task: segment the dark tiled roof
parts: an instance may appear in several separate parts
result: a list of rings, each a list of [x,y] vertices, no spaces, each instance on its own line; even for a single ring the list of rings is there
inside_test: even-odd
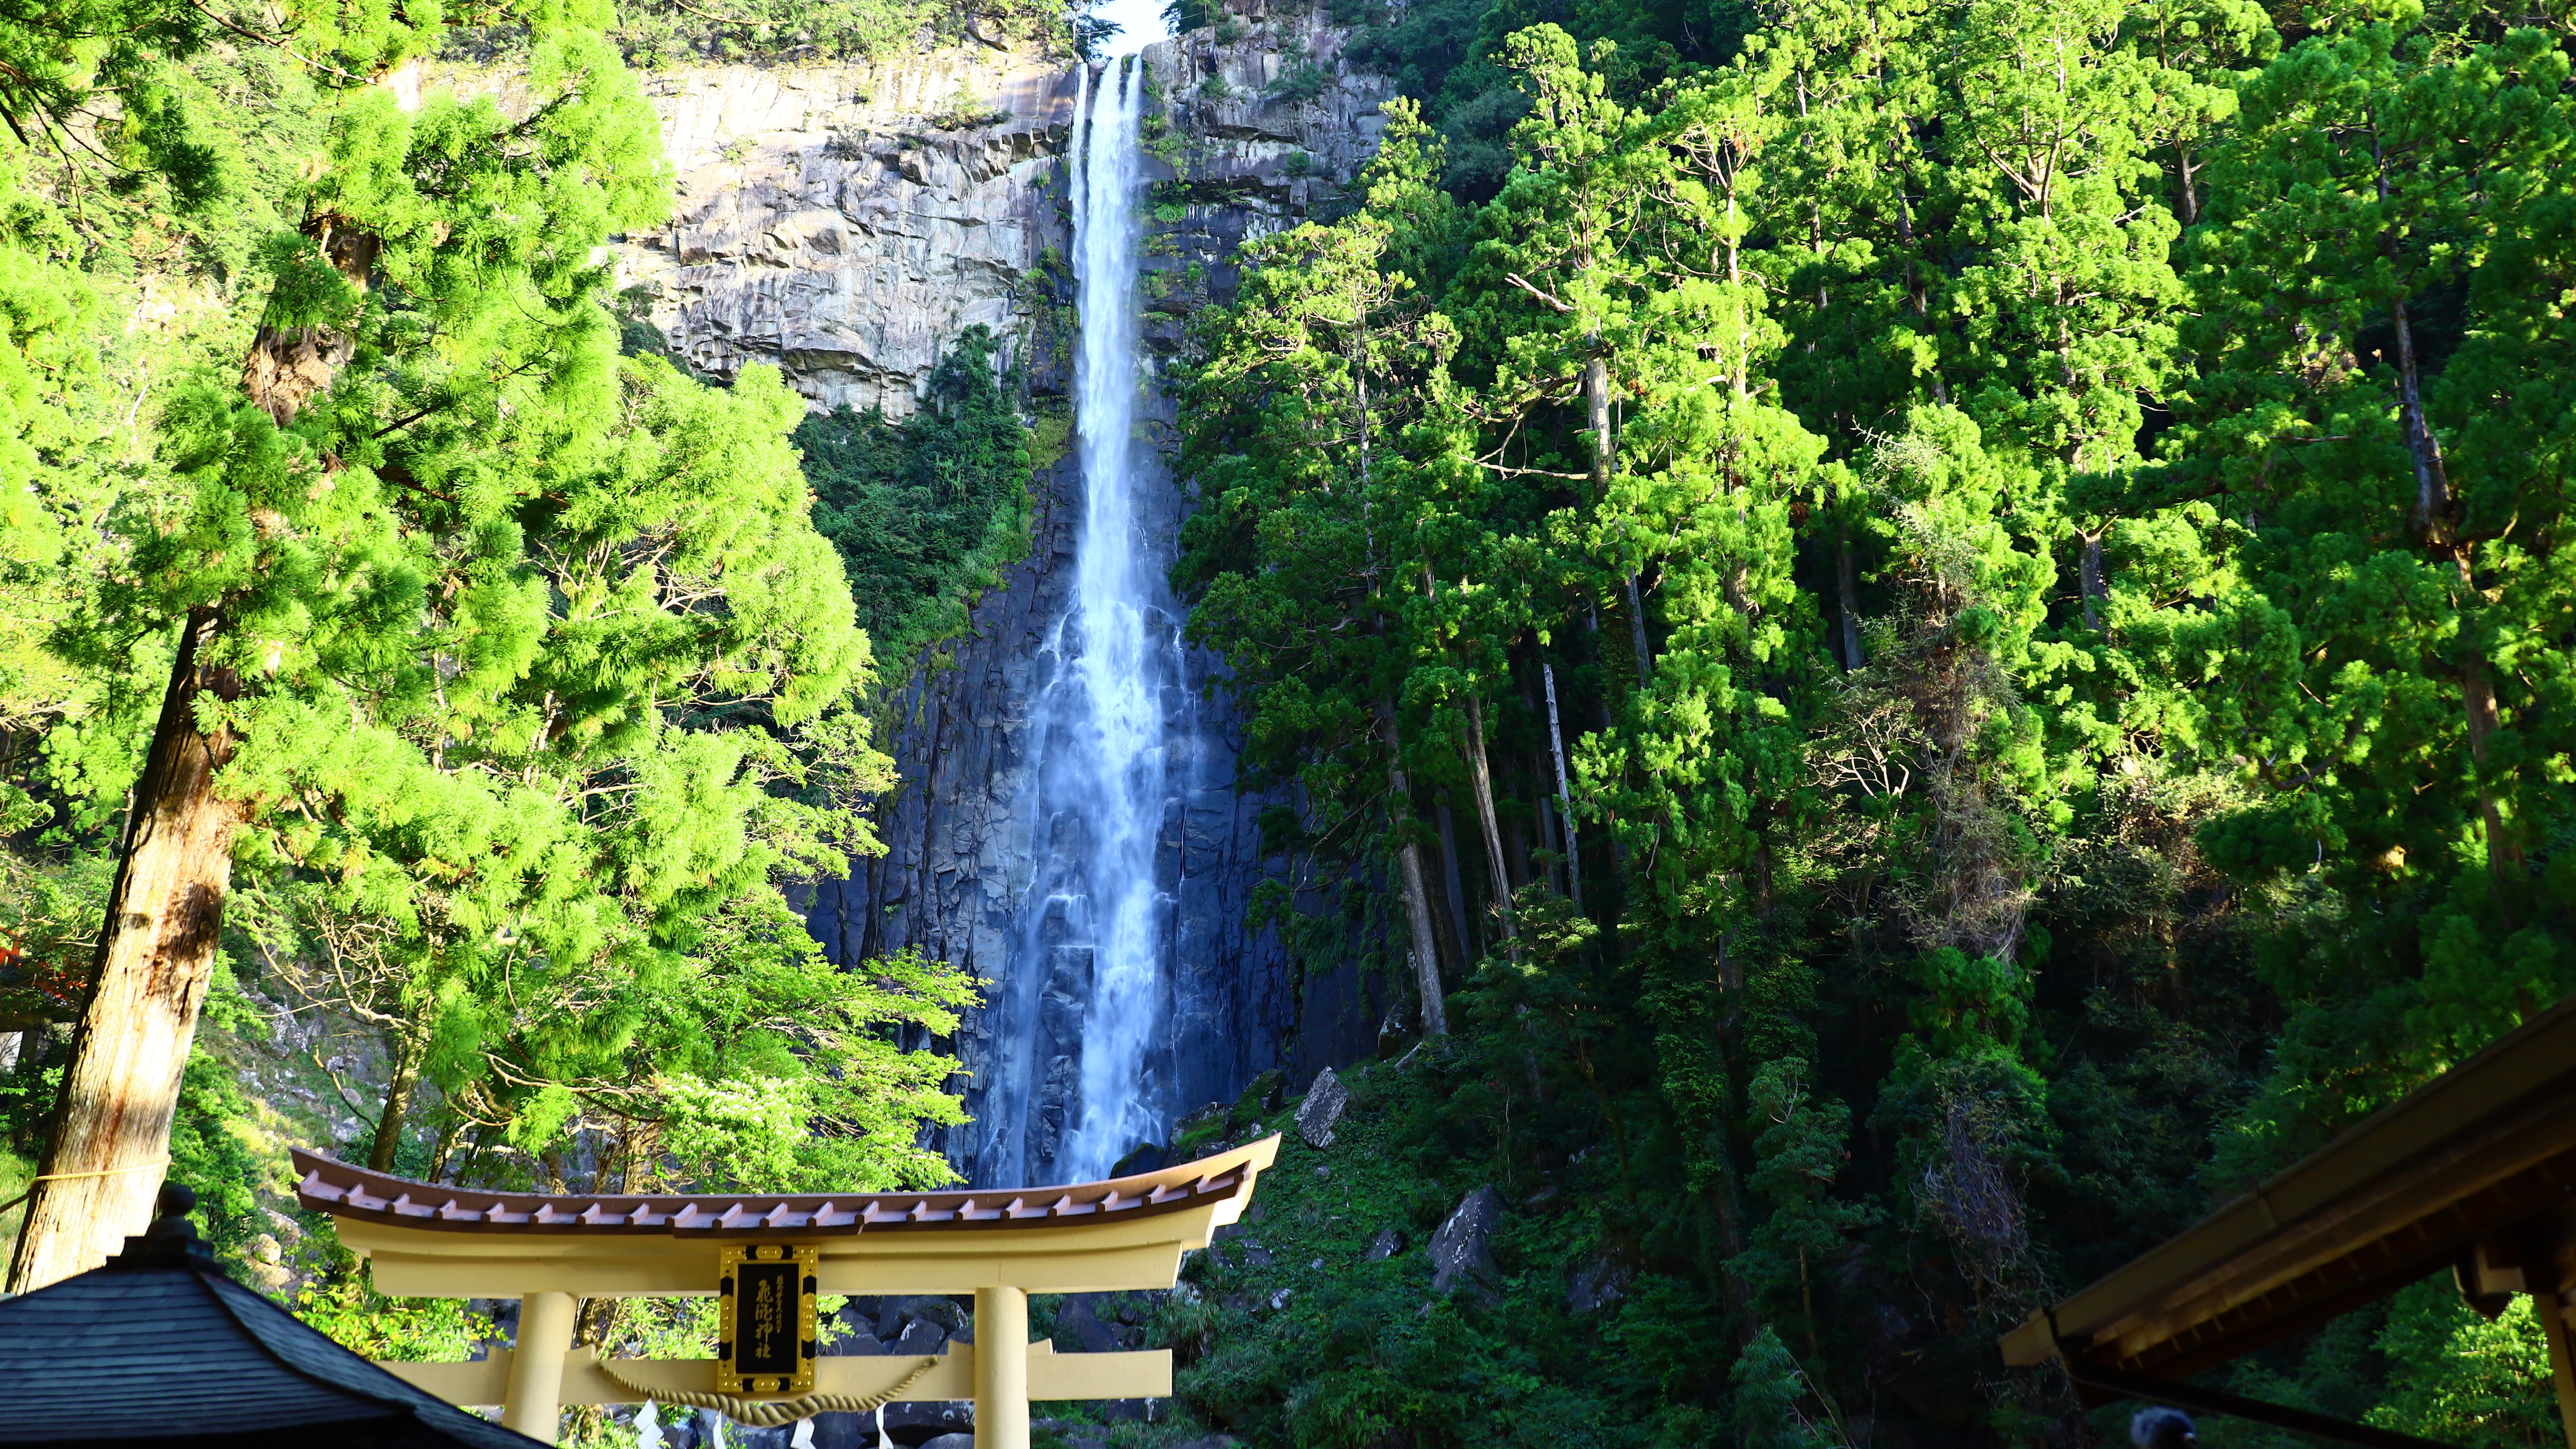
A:
[[[894,1231],[968,1231],[1075,1225],[1146,1218],[1230,1199],[1247,1189],[1257,1169],[1257,1145],[1155,1172],[1100,1182],[1036,1189],[867,1194],[624,1196],[550,1195],[473,1191],[401,1179],[298,1150],[292,1156],[302,1177],[297,1196],[305,1207],[339,1217],[422,1229],[484,1232],[721,1237],[821,1238]]]
[[[199,1445],[232,1442],[269,1446],[330,1445],[343,1449],[427,1449],[431,1446],[469,1446],[473,1449],[532,1449],[538,1442],[448,1405],[335,1343],[201,1260],[188,1266],[102,1268],[0,1303],[0,1443]]]

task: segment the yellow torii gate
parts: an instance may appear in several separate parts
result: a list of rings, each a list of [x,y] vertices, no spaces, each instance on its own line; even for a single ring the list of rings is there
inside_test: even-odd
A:
[[[342,1243],[371,1260],[376,1289],[395,1296],[520,1298],[517,1345],[470,1364],[383,1363],[402,1378],[457,1405],[501,1405],[507,1427],[553,1442],[562,1406],[630,1403],[666,1392],[778,1402],[815,1394],[900,1400],[975,1400],[977,1449],[1028,1449],[1031,1400],[1169,1397],[1173,1380],[1169,1351],[1056,1354],[1048,1342],[1028,1343],[1027,1294],[1172,1288],[1185,1252],[1207,1246],[1215,1229],[1238,1220],[1279,1145],[1276,1137],[1150,1174],[1044,1189],[829,1195],[549,1195],[468,1191],[380,1174],[298,1150],[301,1204],[336,1218]],[[974,1340],[931,1359],[817,1355],[812,1304],[815,1293],[858,1295],[974,1293]],[[578,1299],[605,1296],[724,1296],[725,1341],[719,1359],[601,1361],[570,1342]]]

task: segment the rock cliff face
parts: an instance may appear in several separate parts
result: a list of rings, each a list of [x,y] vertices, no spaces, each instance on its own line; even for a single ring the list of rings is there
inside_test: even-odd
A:
[[[663,333],[675,358],[702,372],[729,378],[745,361],[777,362],[817,405],[881,406],[892,417],[908,415],[944,347],[968,325],[986,324],[1034,364],[1039,387],[1059,387],[1048,348],[1032,346],[1049,314],[1042,265],[1065,245],[1060,156],[1073,112],[1074,78],[1066,63],[1033,53],[970,45],[864,67],[712,67],[659,72],[645,78],[679,182],[680,199],[665,231],[630,236],[620,248],[621,281],[631,306]]]
[[[622,248],[623,283],[680,360],[720,376],[755,360],[778,362],[814,401],[907,413],[948,339],[979,321],[1009,339],[1038,394],[1068,386],[1065,159],[1077,80],[1068,62],[978,48],[863,69],[761,70],[733,67],[663,74],[652,85],[685,194],[673,226]],[[1033,1143],[1063,1124],[1087,983],[1015,978],[1050,967],[1030,928],[1032,861],[1054,846],[1032,790],[1028,705],[1052,677],[1074,556],[1082,483],[1070,459],[1041,476],[1031,556],[975,609],[971,631],[903,689],[894,748],[904,785],[881,813],[888,854],[814,893],[810,924],[836,959],[855,960],[913,945],[994,982],[994,1006],[964,1023],[957,1046],[968,1073],[968,1110],[981,1116],[1003,1038],[1032,1029],[1000,1003],[1033,1001],[1044,1050],[1025,1090]],[[1147,342],[1158,360],[1179,347],[1190,312],[1232,295],[1241,243],[1338,205],[1374,147],[1389,83],[1343,62],[1346,33],[1312,12],[1239,3],[1226,23],[1148,48],[1153,228],[1146,247]],[[1382,992],[1354,976],[1299,994],[1277,941],[1245,925],[1253,891],[1266,873],[1255,819],[1267,802],[1234,794],[1238,721],[1207,685],[1215,661],[1193,656],[1183,697],[1170,701],[1161,877],[1172,897],[1169,1055],[1150,1065],[1180,1105],[1232,1098],[1257,1071],[1292,1061],[1304,1074],[1373,1046]],[[1166,482],[1137,522],[1167,564],[1186,502]],[[972,1127],[947,1146],[961,1166],[973,1158]],[[1151,426],[1168,438],[1171,404],[1162,399]]]

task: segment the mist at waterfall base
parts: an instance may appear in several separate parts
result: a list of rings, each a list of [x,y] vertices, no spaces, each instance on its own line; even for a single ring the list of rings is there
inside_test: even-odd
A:
[[[1170,804],[1166,750],[1183,671],[1179,612],[1139,526],[1144,490],[1159,477],[1160,460],[1135,438],[1142,379],[1138,341],[1141,59],[1121,57],[1082,77],[1069,162],[1080,325],[1073,387],[1083,502],[1071,602],[1041,647],[1052,674],[1029,708],[1036,857],[1017,919],[1009,973],[993,990],[1014,994],[1000,1017],[1021,1027],[990,1065],[967,1174],[979,1186],[1099,1178],[1130,1148],[1159,1135],[1172,1106],[1170,923],[1174,900],[1157,868]]]

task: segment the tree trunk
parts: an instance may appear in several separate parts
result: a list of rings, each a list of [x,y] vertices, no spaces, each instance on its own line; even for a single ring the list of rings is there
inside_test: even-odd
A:
[[[1637,574],[1631,573],[1626,576],[1625,583],[1632,646],[1635,657],[1638,685],[1641,690],[1647,687],[1651,678],[1651,657],[1643,614]]]
[[[394,1063],[384,1103],[371,1142],[367,1166],[373,1171],[393,1172],[425,1050],[426,1021],[415,1017],[397,1036]]]
[[[2401,416],[2418,486],[2412,521],[2419,540],[2430,551],[2449,558],[2459,575],[2461,604],[2477,597],[2470,543],[2455,541],[2450,527],[2453,496],[2448,482],[2446,461],[2423,409],[2420,373],[2406,304],[2401,300],[2392,306],[2400,385]],[[2479,768],[2478,800],[2487,838],[2490,871],[2501,882],[2526,874],[2522,850],[2507,834],[2488,769],[2488,740],[2501,721],[2488,663],[2482,653],[2471,651],[2461,665],[2462,703],[2471,753]]]
[[[1439,975],[1439,961],[1418,847],[1407,838],[1399,845],[1398,860],[1425,1038],[1446,1035],[1445,1006]],[[1381,734],[1388,753],[1388,776],[1391,799],[1390,814],[1399,829],[1405,825],[1410,792],[1400,761],[1400,745],[1393,703],[1381,699],[1378,706]]]
[[[2090,631],[2099,633],[2102,629],[2099,602],[2107,598],[2107,585],[2103,571],[2102,552],[2102,529],[2078,534],[2082,545],[2079,567],[2079,589],[2085,626]]]
[[[238,688],[230,673],[200,665],[217,629],[212,610],[193,611],[182,630],[165,700],[129,815],[118,871],[111,889],[96,967],[58,1097],[50,1139],[26,1213],[10,1279],[12,1292],[29,1292],[99,1265],[129,1235],[145,1230],[164,1174],[169,1135],[195,1026],[216,954],[229,878],[231,842],[242,811],[215,794],[214,778],[236,747],[228,731],[206,736],[196,728],[194,704],[201,693],[231,698]]]
[[[1463,965],[1473,961],[1478,954],[1469,927],[1452,810],[1446,800],[1445,796],[1435,804],[1436,822],[1442,854],[1443,878],[1450,922],[1458,943],[1458,957]]]
[[[220,936],[239,806],[215,797],[214,779],[237,745],[228,731],[207,736],[196,728],[194,706],[200,694],[237,698],[240,681],[230,672],[201,664],[219,631],[219,611],[200,607],[186,619],[149,755],[129,808],[126,835],[102,930],[98,964],[59,1093],[50,1138],[12,1266],[10,1290],[24,1293],[97,1265],[129,1235],[147,1227],[162,1178],[177,1097]],[[354,338],[333,329],[260,326],[241,375],[246,394],[282,425],[331,382],[354,353]],[[380,238],[328,215],[308,218],[304,229],[351,285],[363,293],[381,249]]]
[[[1595,448],[1591,474],[1596,489],[1606,488],[1613,468],[1613,443],[1606,358],[1597,353],[1587,361],[1584,374],[1584,385],[1589,427]]]
[[[1864,662],[1858,625],[1856,567],[1848,529],[1837,533],[1837,602],[1846,668],[1851,671],[1861,668]]]
[[[245,392],[283,427],[315,394],[327,388],[354,354],[354,336],[328,327],[280,328],[262,324],[257,331],[242,373]],[[381,240],[369,232],[347,228],[328,216],[308,220],[305,229],[320,245],[324,255],[354,287],[364,292],[381,249]]]
[[[2501,882],[2528,875],[2523,851],[2506,831],[2492,781],[2488,776],[2489,737],[2500,725],[2500,714],[2488,668],[2482,656],[2473,656],[2463,670],[2462,688],[2468,738],[2480,775],[2478,795],[2485,829],[2491,874]],[[2509,911],[2514,903],[2507,901],[2505,905]]]
[[[1467,698],[1467,713],[1470,725],[1470,748],[1468,754],[1472,787],[1483,833],[1491,881],[1507,951],[1514,963],[1518,962],[1518,947],[1511,900],[1511,881],[1506,869],[1493,795],[1480,704],[1471,692]]]
[[[1577,826],[1573,809],[1552,664],[1542,659],[1541,668],[1558,792],[1559,805],[1568,864],[1569,894],[1578,915],[1584,914],[1579,848],[1576,836]]]

